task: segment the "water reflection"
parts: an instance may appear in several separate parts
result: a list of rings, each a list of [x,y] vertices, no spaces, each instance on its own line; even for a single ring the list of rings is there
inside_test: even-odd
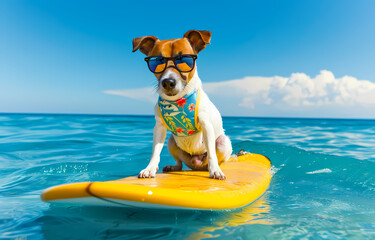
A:
[[[111,239],[198,239],[209,237],[217,236],[217,232],[228,227],[233,227],[251,224],[258,224],[269,225],[275,223],[274,219],[270,214],[270,206],[268,202],[267,193],[251,205],[234,211],[186,211],[135,209],[102,207],[80,207],[76,206],[72,207],[52,206],[44,212],[44,216],[39,218],[42,224],[42,233],[46,239]]]
[[[248,206],[234,211],[226,212],[222,217],[216,218],[214,223],[210,226],[205,226],[199,229],[198,228],[198,232],[192,233],[187,239],[199,239],[206,238],[217,237],[220,231],[218,231],[228,227],[236,227],[244,225],[258,224],[265,225],[271,225],[277,223],[270,213],[271,208],[268,201],[267,193],[252,204]]]

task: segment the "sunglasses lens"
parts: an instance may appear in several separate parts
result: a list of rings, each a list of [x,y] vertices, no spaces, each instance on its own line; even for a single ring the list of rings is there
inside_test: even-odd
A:
[[[180,56],[176,58],[175,61],[177,68],[182,72],[187,72],[191,71],[194,67],[194,58],[189,56]]]
[[[150,70],[155,73],[159,73],[165,70],[166,64],[165,60],[161,57],[151,57],[148,62]]]

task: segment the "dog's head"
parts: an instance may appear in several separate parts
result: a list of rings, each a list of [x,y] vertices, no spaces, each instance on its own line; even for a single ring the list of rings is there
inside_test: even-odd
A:
[[[184,91],[185,88],[196,72],[195,60],[198,53],[205,48],[207,44],[210,44],[211,32],[207,31],[190,30],[184,34],[183,38],[179,39],[159,40],[157,37],[151,36],[140,37],[133,39],[133,52],[137,51],[138,49],[147,56],[145,60],[148,62],[149,69],[153,72],[158,81],[159,95],[175,96]]]

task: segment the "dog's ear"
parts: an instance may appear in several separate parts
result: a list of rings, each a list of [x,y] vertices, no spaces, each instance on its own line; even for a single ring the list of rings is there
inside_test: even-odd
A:
[[[153,48],[155,44],[159,39],[157,37],[151,36],[147,36],[143,37],[133,38],[133,52],[137,51],[138,49],[143,53],[148,56],[148,55]]]
[[[190,30],[184,34],[184,38],[188,38],[187,39],[190,43],[196,53],[198,53],[205,48],[207,44],[210,44],[211,37],[211,33],[212,32],[203,30],[203,31],[194,30]]]

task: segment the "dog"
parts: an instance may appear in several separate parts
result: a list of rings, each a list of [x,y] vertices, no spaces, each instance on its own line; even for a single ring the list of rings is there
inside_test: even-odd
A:
[[[178,171],[182,170],[182,163],[194,170],[209,171],[209,178],[224,180],[225,176],[220,168],[220,164],[228,160],[233,151],[230,139],[224,133],[221,114],[202,89],[202,83],[198,75],[196,63],[197,54],[210,44],[211,31],[204,31],[192,30],[185,33],[181,39],[160,40],[156,37],[152,36],[133,38],[133,52],[138,50],[147,56],[145,59],[151,72],[153,72],[158,81],[157,90],[159,97],[154,109],[156,122],[153,132],[153,144],[152,155],[148,166],[139,173],[138,178],[153,178],[159,169],[160,155],[166,138],[167,130],[172,132],[167,144],[168,150],[175,160],[177,165],[169,165],[163,168],[163,172]]]

